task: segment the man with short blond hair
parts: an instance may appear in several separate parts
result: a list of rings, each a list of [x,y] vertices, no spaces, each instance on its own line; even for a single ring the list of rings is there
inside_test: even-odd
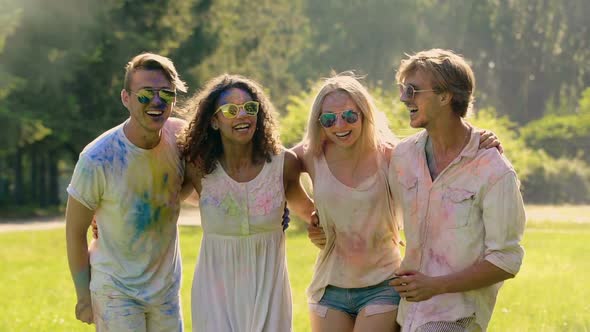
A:
[[[95,323],[98,331],[183,331],[179,296],[181,269],[177,223],[183,189],[190,191],[189,186],[183,186],[184,168],[175,139],[185,122],[170,117],[176,101],[176,91],[186,92],[186,85],[181,80],[171,60],[153,53],[143,53],[133,58],[127,65],[121,99],[130,116],[125,122],[107,131],[85,147],[82,152],[67,190],[69,195],[66,213],[66,238],[69,264],[77,294],[76,317],[85,323]],[[86,234],[94,215],[100,235],[89,252]]]
[[[510,163],[495,149],[478,149],[480,133],[462,119],[472,105],[475,82],[472,70],[463,58],[450,51],[433,49],[415,54],[402,61],[397,75],[402,101],[408,107],[411,127],[426,129],[400,142],[393,152],[389,172],[390,185],[399,210],[396,214],[403,218],[407,247],[401,267],[396,273],[399,277],[390,282],[402,297],[397,319],[403,331],[485,331],[492,314],[498,291],[504,280],[514,277],[521,267],[524,251],[520,244],[525,224],[525,212],[516,174]]]

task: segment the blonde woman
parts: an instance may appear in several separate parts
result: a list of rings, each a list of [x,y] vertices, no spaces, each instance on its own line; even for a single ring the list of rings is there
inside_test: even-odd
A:
[[[400,295],[389,285],[401,263],[399,229],[394,218],[393,199],[388,186],[388,165],[396,139],[389,129],[384,115],[378,111],[372,98],[364,86],[352,74],[344,73],[327,79],[321,87],[313,103],[304,141],[293,149],[303,164],[303,171],[308,172],[312,180],[315,205],[319,215],[320,223],[326,235],[325,246],[317,258],[311,283],[307,291],[312,331],[395,331],[399,328],[395,322]],[[491,147],[499,144],[493,135],[488,134],[483,136],[481,141]]]
[[[370,95],[353,75],[341,74],[325,80],[313,104],[304,141],[294,149],[303,166],[304,171],[308,172],[312,180],[315,201],[321,224],[326,234],[326,245],[317,258],[311,283],[307,292],[309,301],[312,331],[393,331],[395,327],[395,314],[400,298],[393,288],[388,285],[401,261],[398,228],[394,221],[392,202],[387,183],[388,160],[396,139],[388,129],[383,114],[378,112]]]

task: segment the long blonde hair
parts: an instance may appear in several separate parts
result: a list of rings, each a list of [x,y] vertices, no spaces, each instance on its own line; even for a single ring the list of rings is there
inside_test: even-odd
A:
[[[325,80],[314,100],[309,117],[307,129],[303,142],[306,149],[314,156],[320,155],[327,138],[318,120],[321,112],[323,102],[327,95],[337,91],[341,91],[347,93],[362,113],[363,121],[360,142],[362,147],[366,150],[375,150],[387,145],[391,146],[398,141],[387,125],[387,120],[384,114],[378,110],[373,99],[365,87],[359,82],[358,77],[349,71],[335,75]]]

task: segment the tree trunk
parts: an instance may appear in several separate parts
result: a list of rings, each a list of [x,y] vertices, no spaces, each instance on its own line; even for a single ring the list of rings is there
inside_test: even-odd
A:
[[[17,205],[22,205],[24,202],[24,181],[23,176],[22,153],[22,147],[17,147],[14,157],[15,186],[14,189],[14,203]]]
[[[38,200],[40,207],[46,207],[48,204],[47,178],[48,170],[47,172],[48,166],[48,158],[46,154],[42,154],[39,156],[41,160],[40,163],[40,180],[39,182],[40,186],[39,190],[40,194],[39,201]]]
[[[30,151],[31,161],[31,169],[30,167],[31,179],[30,190],[32,203],[35,203],[39,201],[39,195],[40,191],[39,182],[39,163],[38,152],[35,147],[31,147]]]
[[[59,181],[58,162],[58,158],[55,152],[50,154],[49,159],[49,170],[48,168],[49,173],[48,194],[48,201],[50,205],[56,205],[60,204],[59,195]]]
[[[0,158],[0,206],[5,205],[9,203],[11,198],[10,195],[10,177],[9,173],[12,173],[10,168],[9,163],[5,158]]]

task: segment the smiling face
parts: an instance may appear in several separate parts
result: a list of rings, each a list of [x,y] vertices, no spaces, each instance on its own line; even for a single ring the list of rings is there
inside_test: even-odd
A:
[[[141,103],[137,96],[137,92],[142,89],[152,89],[157,90],[164,89],[174,91],[174,87],[161,70],[145,70],[141,69],[134,72],[131,77],[130,92],[124,89],[121,93],[122,102],[129,111],[130,115],[129,127],[136,135],[143,136],[151,136],[158,135],[170,115],[175,102],[167,103],[159,97],[157,92],[152,100],[146,103]]]
[[[322,128],[327,139],[338,146],[346,148],[353,146],[359,139],[362,133],[362,126],[363,116],[361,111],[359,108],[349,95],[349,94],[343,91],[336,91],[328,94],[324,99],[321,108],[321,113],[337,113],[336,121],[330,128]],[[343,112],[348,111],[349,109],[358,114],[358,119],[353,123],[347,122],[342,116]]]
[[[410,126],[414,128],[427,128],[435,122],[437,117],[440,115],[441,107],[438,96],[434,91],[424,91],[422,92],[415,92],[414,97],[405,95],[400,96],[400,101],[405,103],[410,113]],[[432,90],[433,88],[429,75],[421,71],[415,71],[404,79],[403,84],[413,86],[415,90]]]
[[[230,88],[220,94],[219,98],[216,104],[216,110],[221,106],[228,104],[240,105],[237,116],[233,118],[226,118],[221,111],[217,112],[213,117],[211,121],[211,126],[218,129],[222,137],[222,141],[225,140],[241,144],[250,143],[256,130],[257,122],[257,116],[248,115],[242,105],[247,102],[253,100],[249,93],[239,88]]]

